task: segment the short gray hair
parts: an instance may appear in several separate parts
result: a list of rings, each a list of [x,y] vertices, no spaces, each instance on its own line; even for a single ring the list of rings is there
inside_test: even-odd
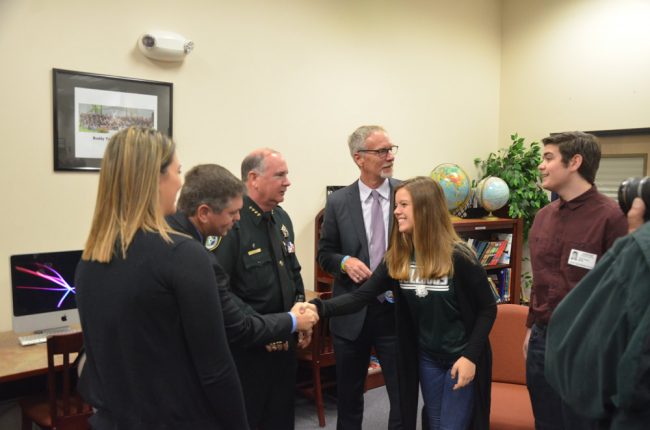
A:
[[[191,216],[195,215],[198,207],[204,204],[208,205],[212,210],[218,213],[224,210],[229,204],[231,199],[242,196],[245,190],[244,184],[229,171],[223,167],[215,164],[204,164],[195,166],[186,173],[184,185],[181,190],[177,205],[180,211],[187,216]]]
[[[350,154],[354,159],[354,154],[361,150],[365,149],[365,142],[369,135],[375,132],[387,133],[383,127],[375,125],[365,125],[358,128],[349,136],[348,143]]]
[[[281,154],[277,151],[269,148],[262,148],[254,151],[244,158],[241,165],[241,177],[242,181],[246,182],[248,175],[251,171],[256,171],[259,173],[263,173],[266,167],[265,164],[266,157],[273,154]]]

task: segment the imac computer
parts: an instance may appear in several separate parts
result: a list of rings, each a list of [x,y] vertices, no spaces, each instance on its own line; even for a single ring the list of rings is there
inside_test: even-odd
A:
[[[77,264],[80,261],[82,250],[14,255],[10,256],[13,309],[13,329],[15,333],[33,332],[42,335],[69,330],[69,324],[79,324],[79,317],[77,309],[74,284],[74,276]],[[38,343],[43,340],[33,339],[33,343]]]

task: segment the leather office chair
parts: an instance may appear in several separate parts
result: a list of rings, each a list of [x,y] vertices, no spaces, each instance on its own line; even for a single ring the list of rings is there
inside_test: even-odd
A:
[[[320,427],[325,427],[324,403],[322,390],[324,386],[332,386],[335,382],[324,384],[321,378],[321,369],[325,367],[335,366],[335,359],[331,336],[329,329],[329,322],[328,318],[321,318],[318,323],[314,326],[311,344],[307,348],[297,350],[299,365],[311,367],[312,379],[304,383],[299,383],[298,388],[300,392],[315,400]],[[331,297],[332,292],[324,292],[319,294],[320,299],[327,299]]]
[[[83,336],[81,332],[76,332],[50,336],[47,340],[48,370],[47,382],[48,386],[48,397],[38,397],[22,399],[20,403],[22,414],[22,430],[32,430],[32,422],[43,428],[55,430],[84,430],[89,429],[88,418],[93,414],[92,408],[81,399],[72,385],[73,379],[76,375],[76,362],[71,362],[70,357],[80,351],[83,344]],[[54,359],[56,355],[63,355],[62,371],[57,371]],[[61,383],[57,385],[57,373],[61,376]]]
[[[529,395],[526,384],[525,362],[522,347],[527,329],[525,325],[528,313],[528,307],[514,304],[499,304],[497,308],[497,316],[489,337],[493,354],[491,400],[490,430],[511,429],[534,429],[534,418]]]

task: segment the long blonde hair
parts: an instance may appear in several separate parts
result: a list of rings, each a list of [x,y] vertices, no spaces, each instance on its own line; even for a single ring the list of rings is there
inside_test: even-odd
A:
[[[175,145],[172,139],[155,130],[137,127],[129,127],[113,135],[106,148],[101,166],[96,204],[92,224],[83,254],[81,259],[109,263],[116,251],[116,244],[119,243],[122,257],[126,258],[126,252],[136,233],[140,229],[159,232],[165,241],[172,242],[167,232],[171,231],[165,220],[159,201],[159,178],[166,170],[174,157]]]
[[[385,258],[389,273],[392,278],[402,280],[409,278],[409,270],[413,253],[415,253],[417,276],[424,279],[434,279],[453,274],[453,255],[454,249],[459,248],[463,253],[472,254],[469,249],[455,231],[447,207],[443,191],[440,185],[429,177],[420,176],[405,181],[398,185],[395,190],[405,189],[409,192],[412,201],[413,219],[414,226],[412,233],[400,233],[396,221],[392,226],[390,242]]]

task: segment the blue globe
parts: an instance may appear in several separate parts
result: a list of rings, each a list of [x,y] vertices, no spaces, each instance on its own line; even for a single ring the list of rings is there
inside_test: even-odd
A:
[[[431,178],[440,184],[444,192],[448,209],[452,211],[464,205],[468,201],[470,190],[470,184],[469,177],[461,167],[455,164],[447,163],[436,166],[430,174]]]
[[[491,212],[495,211],[506,205],[509,199],[509,188],[506,182],[500,178],[492,176],[488,176],[480,181],[476,189],[476,193],[479,203],[486,211]]]

